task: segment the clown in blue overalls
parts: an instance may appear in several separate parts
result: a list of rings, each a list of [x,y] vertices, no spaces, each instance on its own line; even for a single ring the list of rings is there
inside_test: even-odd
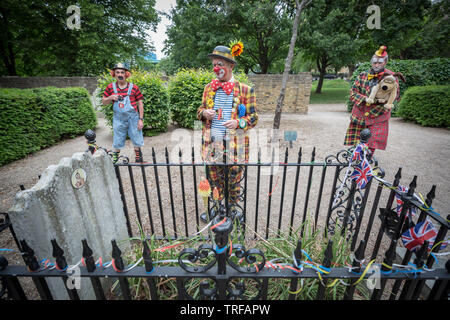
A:
[[[126,65],[122,63],[117,63],[111,71],[111,75],[118,80],[108,85],[103,95],[102,104],[106,105],[113,102],[113,163],[117,162],[121,150],[125,145],[125,141],[128,134],[134,146],[136,162],[143,162],[143,158],[141,148],[144,144],[142,131],[143,125],[144,108],[143,103],[143,98],[142,94],[137,86],[131,83],[126,80],[131,74]]]

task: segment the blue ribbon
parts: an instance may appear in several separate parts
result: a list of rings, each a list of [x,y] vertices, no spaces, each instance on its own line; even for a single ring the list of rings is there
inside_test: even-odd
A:
[[[302,253],[306,255],[305,256],[309,259],[308,260],[312,261],[312,260],[308,254],[302,249]]]
[[[225,246],[221,248],[219,248],[216,246],[215,250],[216,254],[220,254],[224,252],[227,248],[229,246]]]

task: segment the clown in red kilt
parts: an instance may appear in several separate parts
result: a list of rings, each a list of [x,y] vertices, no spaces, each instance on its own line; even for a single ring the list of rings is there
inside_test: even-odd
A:
[[[352,86],[350,94],[350,100],[353,106],[350,119],[350,123],[347,130],[345,138],[344,145],[353,146],[359,144],[360,134],[363,129],[369,128],[371,132],[371,136],[368,142],[368,146],[372,153],[377,149],[385,150],[387,144],[389,129],[389,120],[391,116],[391,109],[386,107],[384,103],[376,102],[371,104],[366,101],[370,95],[372,88],[378,84],[386,75],[395,75],[395,73],[385,68],[388,58],[385,46],[381,46],[379,50],[376,51],[371,60],[371,70],[363,72],[359,74]],[[396,101],[399,101],[399,91],[397,88],[397,94]],[[396,79],[397,84],[398,89],[398,79]]]

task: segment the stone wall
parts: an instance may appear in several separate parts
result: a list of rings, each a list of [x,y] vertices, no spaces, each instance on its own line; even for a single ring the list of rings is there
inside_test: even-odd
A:
[[[312,81],[311,73],[305,72],[289,76],[286,88],[286,93],[283,108],[283,112],[307,113],[310,96],[311,83]],[[258,111],[275,111],[282,84],[282,75],[274,74],[261,74],[259,75],[249,75],[248,78],[255,87]]]

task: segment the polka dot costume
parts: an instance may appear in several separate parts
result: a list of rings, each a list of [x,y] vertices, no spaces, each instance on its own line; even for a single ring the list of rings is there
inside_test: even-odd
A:
[[[235,83],[233,82],[222,82],[217,79],[213,79],[211,83],[211,87],[213,91],[217,91],[218,88],[222,88],[228,96],[229,95],[230,95],[234,88]]]

